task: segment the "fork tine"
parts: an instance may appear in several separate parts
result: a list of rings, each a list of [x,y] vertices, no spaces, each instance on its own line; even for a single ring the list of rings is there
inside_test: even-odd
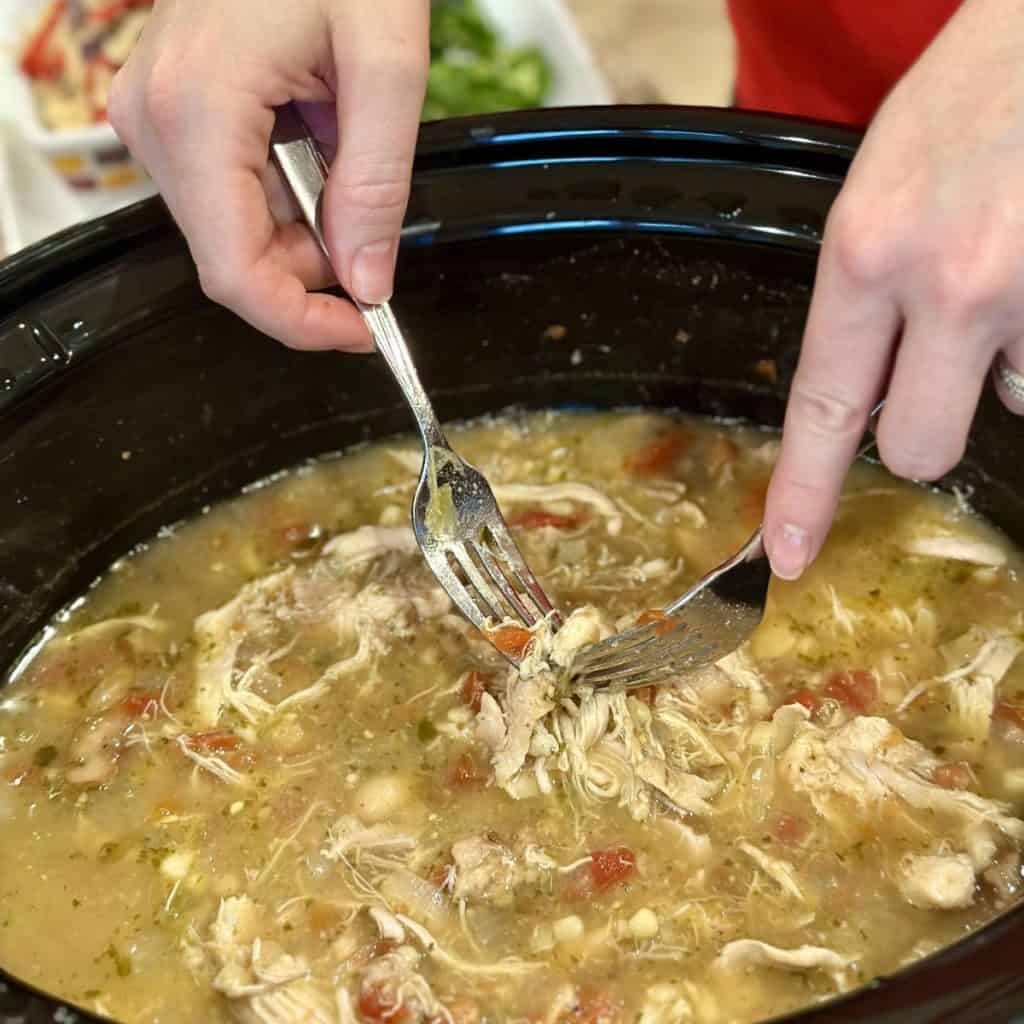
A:
[[[618,657],[611,657],[586,666],[579,674],[590,677],[598,674],[611,672],[628,667],[641,670],[658,663],[671,663],[703,644],[704,638],[700,631],[686,630],[668,637],[655,638],[645,645],[635,657],[632,651]]]
[[[584,649],[573,661],[573,671],[589,672],[612,663],[616,663],[642,656],[646,650],[656,639],[654,633],[639,638],[635,643],[624,645],[604,646],[604,642],[596,644],[592,647]]]
[[[650,661],[643,664],[629,663],[610,670],[606,670],[577,677],[574,681],[576,685],[592,686],[596,689],[614,688],[627,690],[642,687],[680,674],[690,668],[706,662],[715,649],[710,645],[697,645],[683,657],[674,656],[662,661]]]
[[[537,616],[534,612],[522,599],[504,572],[500,564],[491,551],[483,544],[473,545],[472,553],[476,555],[501,594],[530,628],[537,622]]]
[[[424,554],[431,569],[449,596],[471,623],[480,631],[485,631],[489,617],[482,613],[478,604],[463,583],[452,570],[443,552],[424,549]]]
[[[540,618],[547,618],[557,630],[562,624],[562,618],[529,568],[498,512],[497,521],[489,522],[487,528],[491,538],[508,564],[516,581],[521,586],[523,592],[531,598]]]
[[[652,640],[657,638],[656,628],[652,624],[639,627],[635,627],[583,649],[575,658],[574,665],[585,666],[602,662],[611,657],[628,655],[636,653]]]
[[[508,609],[502,600],[502,595],[492,584],[473,559],[471,550],[465,544],[457,543],[448,546],[447,550],[457,562],[459,567],[476,591],[484,605],[488,607],[488,616],[495,622],[499,622],[509,617]],[[511,604],[512,610],[518,614],[515,604]]]
[[[655,659],[662,660],[673,657],[677,651],[684,650],[702,642],[704,638],[701,630],[683,627],[669,635],[648,637],[643,643],[624,650],[610,650],[602,657],[589,660],[580,667],[580,671],[585,674],[612,669],[621,665],[648,663]]]

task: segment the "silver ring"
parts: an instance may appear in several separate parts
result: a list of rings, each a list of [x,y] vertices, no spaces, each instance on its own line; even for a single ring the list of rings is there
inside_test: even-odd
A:
[[[995,369],[998,378],[1015,401],[1024,404],[1024,374],[1019,373],[1011,367],[1004,353],[1000,353],[996,360]]]

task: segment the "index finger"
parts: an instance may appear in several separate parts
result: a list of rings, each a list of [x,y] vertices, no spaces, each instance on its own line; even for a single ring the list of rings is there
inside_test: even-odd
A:
[[[836,230],[826,233],[800,358],[787,405],[781,450],[768,491],[765,515],[765,545],[775,574],[785,579],[796,579],[816,556],[823,543],[836,510],[842,485],[871,411],[882,390],[902,318],[894,296],[876,273],[865,273]]]

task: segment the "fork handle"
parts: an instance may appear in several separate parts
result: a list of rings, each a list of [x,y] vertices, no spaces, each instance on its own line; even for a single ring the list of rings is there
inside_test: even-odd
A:
[[[271,138],[271,155],[298,206],[303,218],[325,256],[330,259],[322,229],[321,199],[328,172],[328,168],[319,147],[295,107],[290,104],[277,109],[275,126]],[[449,447],[435,412],[422,384],[410,353],[389,303],[368,305],[350,296],[351,300],[364,319],[379,352],[384,358],[410,407],[426,446]]]

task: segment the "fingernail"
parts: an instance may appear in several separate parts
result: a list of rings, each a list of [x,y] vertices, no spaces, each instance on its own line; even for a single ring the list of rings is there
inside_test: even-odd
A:
[[[771,561],[773,572],[782,579],[790,581],[798,579],[807,567],[810,556],[810,538],[807,530],[792,524],[785,524],[781,529],[773,549]]]
[[[395,244],[390,240],[382,240],[362,246],[355,254],[352,265],[351,280],[354,297],[367,304],[377,304],[389,300],[391,296],[395,259]]]

